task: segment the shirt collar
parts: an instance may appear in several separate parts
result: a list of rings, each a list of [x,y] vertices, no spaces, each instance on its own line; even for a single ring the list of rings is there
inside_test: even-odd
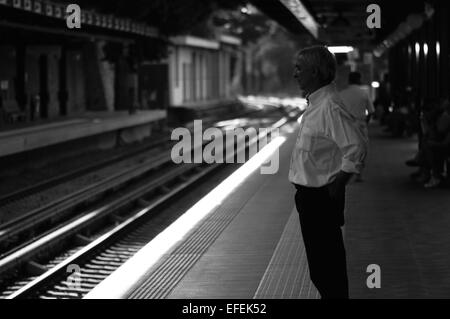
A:
[[[336,90],[335,85],[333,82],[320,88],[307,96],[306,97],[307,100],[309,105],[314,105],[318,103],[327,95],[334,92]]]

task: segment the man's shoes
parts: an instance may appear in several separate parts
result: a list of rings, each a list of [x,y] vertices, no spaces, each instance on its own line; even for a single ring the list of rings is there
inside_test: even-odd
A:
[[[427,188],[434,188],[438,187],[441,183],[441,179],[438,178],[434,176],[432,176],[428,182],[424,184],[424,187]]]

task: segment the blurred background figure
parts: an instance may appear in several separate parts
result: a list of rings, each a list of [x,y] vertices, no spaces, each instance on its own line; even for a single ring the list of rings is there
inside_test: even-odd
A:
[[[378,117],[380,121],[380,124],[384,125],[385,123],[386,116],[390,113],[389,108],[390,107],[392,102],[390,82],[388,73],[387,72],[384,76],[383,81],[382,80],[378,89],[378,94],[375,103],[376,106],[379,111]]]
[[[415,158],[407,161],[406,164],[410,166],[419,166],[419,170],[411,175],[417,181],[424,184],[425,188],[434,188],[440,186],[444,179],[444,171],[446,159],[450,156],[450,103],[448,99],[443,99],[438,105],[438,107],[425,108],[421,119],[421,123],[423,134],[420,144],[420,148],[418,153]],[[432,105],[434,101],[430,101],[430,105]]]
[[[361,74],[358,72],[350,72],[348,79],[348,87],[344,89],[340,92],[340,96],[345,105],[347,109],[357,120],[359,125],[362,129],[365,135],[365,137],[368,141],[368,132],[367,123],[369,122],[370,118],[375,112],[374,106],[368,93],[364,90],[360,88],[361,82]],[[356,174],[356,181],[362,181],[362,177],[361,174]]]
[[[384,124],[386,127],[385,131],[391,133],[395,137],[401,137],[405,135],[409,137],[418,130],[417,116],[413,109],[412,104],[409,97],[407,93],[397,93],[395,100],[396,102],[392,104],[391,109],[388,114],[385,115],[384,120]],[[433,102],[429,103],[437,104]]]

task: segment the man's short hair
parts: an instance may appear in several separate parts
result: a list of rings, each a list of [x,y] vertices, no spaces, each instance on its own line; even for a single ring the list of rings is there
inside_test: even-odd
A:
[[[334,54],[329,51],[325,46],[312,46],[300,50],[297,54],[297,60],[302,60],[308,65],[314,68],[318,71],[319,80],[325,85],[329,84],[335,79],[336,71],[336,60]]]
[[[356,72],[350,72],[348,78],[349,85],[350,84],[361,84],[361,75],[360,73],[355,71]]]

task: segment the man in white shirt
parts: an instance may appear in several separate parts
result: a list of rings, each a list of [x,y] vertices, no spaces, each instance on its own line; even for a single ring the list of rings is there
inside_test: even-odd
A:
[[[368,92],[364,90],[360,87],[361,83],[361,74],[358,72],[350,72],[348,79],[349,83],[348,87],[344,89],[339,93],[342,100],[345,106],[350,113],[357,119],[358,123],[363,131],[367,140],[368,140],[368,134],[367,121],[375,112],[374,107]],[[362,181],[361,174],[357,174],[356,181]]]
[[[297,55],[294,76],[308,101],[308,105],[301,119],[298,137],[292,155],[289,175],[289,179],[295,186],[297,190],[295,197],[296,206],[299,213],[301,228],[306,251],[311,279],[323,298],[348,298],[348,285],[345,250],[341,228],[344,224],[345,187],[352,174],[360,172],[366,155],[367,142],[353,115],[345,107],[337,92],[333,83],[336,71],[336,62],[333,54],[322,46],[315,46],[301,50]]]
[[[373,104],[370,98],[369,93],[361,88],[361,74],[358,72],[350,72],[348,79],[349,84],[347,88],[343,89],[340,93],[340,96],[349,112],[358,120],[365,123],[368,115],[373,115],[375,111]]]

